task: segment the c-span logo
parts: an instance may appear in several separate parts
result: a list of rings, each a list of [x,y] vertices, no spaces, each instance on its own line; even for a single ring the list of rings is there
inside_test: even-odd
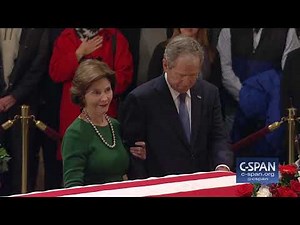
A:
[[[239,183],[259,183],[263,184],[278,183],[279,179],[278,164],[278,158],[237,158],[236,171],[236,182]]]

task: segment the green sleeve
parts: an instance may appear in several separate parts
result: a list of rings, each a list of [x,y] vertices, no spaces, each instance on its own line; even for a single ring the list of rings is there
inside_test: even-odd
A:
[[[76,128],[71,126],[67,130],[64,136],[62,144],[63,173],[64,185],[67,189],[67,187],[79,186],[84,185],[85,166],[87,162],[87,156],[88,146],[87,141],[83,140],[82,133],[77,130]]]

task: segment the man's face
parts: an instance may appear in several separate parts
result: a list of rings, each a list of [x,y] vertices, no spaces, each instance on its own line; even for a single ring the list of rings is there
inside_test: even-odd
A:
[[[191,55],[182,55],[177,58],[171,68],[166,59],[163,60],[163,64],[164,70],[167,74],[167,79],[172,88],[180,93],[184,93],[186,92],[195,84],[199,74],[201,70],[202,64],[200,61],[199,57]]]

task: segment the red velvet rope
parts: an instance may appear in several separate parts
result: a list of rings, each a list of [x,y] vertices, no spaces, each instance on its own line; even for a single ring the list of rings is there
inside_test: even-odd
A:
[[[44,131],[45,134],[52,139],[56,141],[61,141],[62,138],[61,138],[60,134],[51,128],[47,126],[45,130]]]
[[[268,128],[268,126],[266,126],[258,131],[242,139],[231,146],[232,150],[234,151],[239,150],[239,149],[249,145],[254,142],[263,137],[267,134],[271,132]]]

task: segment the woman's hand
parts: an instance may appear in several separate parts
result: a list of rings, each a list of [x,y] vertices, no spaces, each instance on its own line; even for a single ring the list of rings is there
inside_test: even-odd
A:
[[[98,35],[96,36],[90,40],[87,39],[87,38],[83,40],[79,47],[77,48],[76,53],[77,59],[79,62],[81,58],[93,52],[97,49],[101,47],[102,45],[103,37]]]
[[[146,158],[146,146],[145,142],[140,141],[136,141],[138,142],[135,142],[135,146],[131,147],[130,148],[130,152],[135,156],[143,160],[147,159]]]

